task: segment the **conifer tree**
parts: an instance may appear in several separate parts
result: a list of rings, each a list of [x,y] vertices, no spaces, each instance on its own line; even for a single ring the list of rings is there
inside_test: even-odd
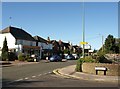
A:
[[[6,36],[3,43],[2,54],[2,60],[4,61],[8,60],[8,49]]]

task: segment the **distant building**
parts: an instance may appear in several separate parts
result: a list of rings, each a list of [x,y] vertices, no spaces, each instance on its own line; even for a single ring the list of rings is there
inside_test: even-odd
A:
[[[70,50],[70,44],[62,41],[62,40],[57,41],[55,40],[51,40],[51,42],[53,46],[53,53],[63,52],[63,51],[67,49],[68,50]]]
[[[82,52],[82,48],[81,47],[77,45],[73,45],[72,47],[74,48],[72,48],[74,53],[81,54]]]

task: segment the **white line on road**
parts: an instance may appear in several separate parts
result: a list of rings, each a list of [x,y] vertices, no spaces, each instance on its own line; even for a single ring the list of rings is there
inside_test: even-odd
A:
[[[32,78],[35,78],[37,76],[32,76]]]
[[[44,73],[45,76],[47,73]]]
[[[13,80],[16,82],[24,80],[22,79],[17,79],[19,80]]]
[[[26,77],[25,80],[29,79],[30,78]]]
[[[37,75],[39,76],[43,75],[41,74]]]
[[[49,74],[53,72],[48,72]]]

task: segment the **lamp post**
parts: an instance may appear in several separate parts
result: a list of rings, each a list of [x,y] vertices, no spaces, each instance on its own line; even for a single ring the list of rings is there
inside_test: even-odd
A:
[[[85,42],[85,11],[84,0],[83,1],[83,5],[82,6],[83,10],[82,23],[82,28],[83,32],[82,34],[83,38],[82,36],[83,40],[82,38],[83,42]],[[85,58],[85,44],[83,44],[83,58]]]
[[[104,42],[104,36],[102,34],[98,34],[102,36],[101,40],[102,38],[101,42],[102,40],[102,52],[104,52],[104,45],[103,40]]]

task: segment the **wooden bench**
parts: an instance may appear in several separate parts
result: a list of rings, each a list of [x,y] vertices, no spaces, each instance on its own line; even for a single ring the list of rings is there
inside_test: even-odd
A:
[[[104,71],[104,75],[106,75],[107,68],[105,67],[95,67],[96,73],[97,76],[99,70],[100,71]]]

